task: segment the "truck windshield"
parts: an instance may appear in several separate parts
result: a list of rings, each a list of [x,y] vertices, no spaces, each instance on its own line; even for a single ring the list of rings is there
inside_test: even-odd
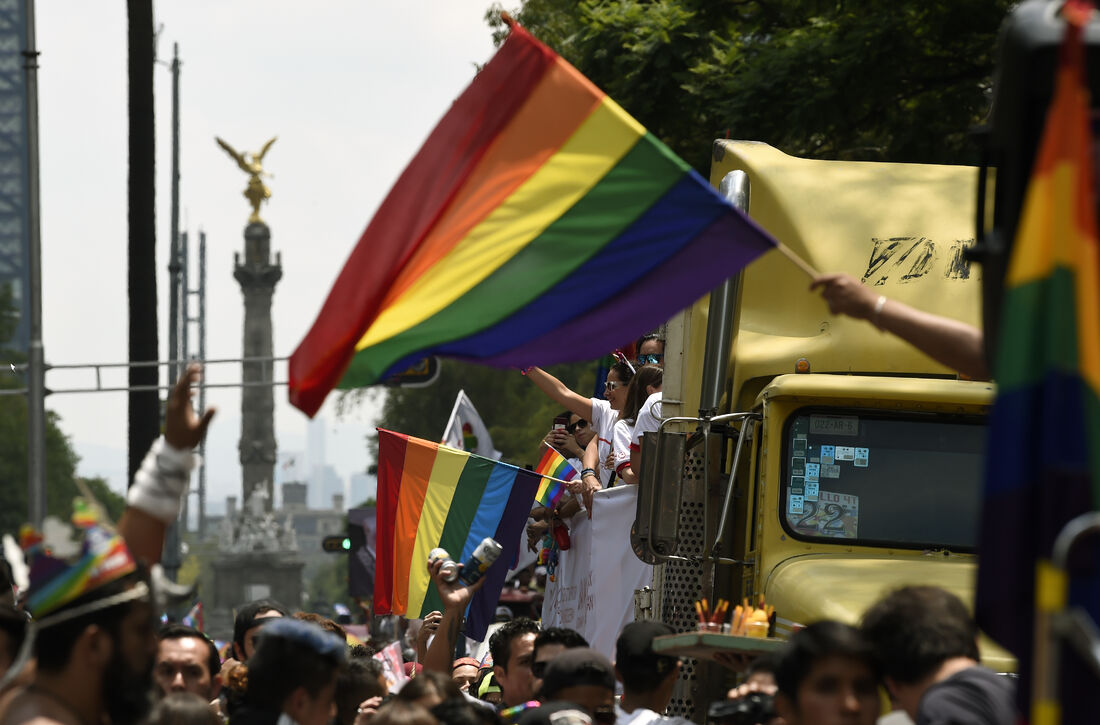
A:
[[[984,418],[931,415],[894,416],[877,411],[839,411],[835,409],[802,409],[789,419],[785,444],[781,518],[785,529],[795,538],[814,540],[845,540],[872,545],[973,550],[976,542],[985,442]]]

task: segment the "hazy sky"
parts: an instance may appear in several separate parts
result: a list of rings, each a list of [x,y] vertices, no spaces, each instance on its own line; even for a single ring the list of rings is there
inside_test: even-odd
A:
[[[264,160],[273,196],[261,214],[272,230],[272,250],[282,252],[283,278],[276,288],[272,312],[276,356],[289,355],[312,323],[337,273],[384,195],[440,117],[494,50],[483,16],[490,0],[294,0],[161,0],[155,7],[161,60],[170,61],[173,43],[179,43],[181,60],[181,229],[190,230],[195,252],[200,228],[207,232],[207,358],[241,357],[242,293],[232,275],[234,251],[243,250],[242,232],[250,210],[241,193],[248,178],[213,141],[219,135],[240,151],[256,151],[271,136],[279,137]],[[47,362],[54,364],[121,362],[127,358],[127,49],[125,3],[78,0],[37,1],[39,73],[44,342]],[[124,488],[127,396],[119,393],[56,394],[47,399],[82,457],[81,474],[106,476],[117,490]],[[155,72],[157,107],[157,256],[162,360],[167,354],[167,255],[170,223],[171,73],[165,66]],[[237,493],[240,396],[236,390],[211,390],[206,400],[221,409],[212,426],[208,448],[210,500]],[[327,431],[326,456],[343,477],[368,465],[364,440],[376,411],[370,405],[338,420],[330,400],[321,411]],[[305,450],[306,418],[287,403],[285,386],[276,390],[275,427],[281,453]],[[47,374],[47,386],[54,389],[92,385],[93,374],[56,371]],[[239,380],[239,366],[225,364],[208,370],[210,382]],[[104,384],[125,385],[125,370],[103,375]],[[286,380],[286,363],[279,363],[275,378]],[[192,350],[197,351],[197,331],[192,331]]]

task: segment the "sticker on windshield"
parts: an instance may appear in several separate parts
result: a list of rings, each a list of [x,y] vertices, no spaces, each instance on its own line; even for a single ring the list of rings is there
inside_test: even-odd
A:
[[[835,446],[831,445],[822,445],[820,449],[820,463],[824,465],[830,465],[834,463],[835,450]]]
[[[866,468],[869,464],[869,448],[855,448],[854,466]]]
[[[802,514],[804,509],[804,496],[800,495],[790,494],[788,497],[788,514]]]
[[[791,502],[788,507],[788,524],[798,533],[808,536],[853,539],[857,537],[859,500],[857,496],[819,490],[817,502],[804,497],[799,496],[798,511],[792,510],[794,496],[790,498]]]
[[[796,456],[804,456],[807,448],[807,440],[805,435],[797,435],[793,442],[793,454]]]
[[[804,496],[806,501],[817,501],[819,497],[819,482],[816,480],[811,481],[807,480],[805,484]]]
[[[855,436],[859,435],[859,418],[855,416],[835,416],[811,415],[809,433],[815,435],[832,435]]]
[[[791,465],[791,474],[794,476],[802,476],[805,472],[805,458],[801,457],[793,457]]]
[[[837,464],[832,464],[830,465],[824,465],[822,468],[821,477],[825,478],[836,479],[840,478],[840,466]]]
[[[804,478],[800,476],[792,476],[790,486],[790,493],[793,495],[799,495],[803,494],[804,482]]]
[[[837,461],[851,461],[855,459],[855,448],[847,446],[837,446],[835,457]]]
[[[805,477],[806,481],[819,481],[821,464],[813,463],[807,463],[805,466]]]

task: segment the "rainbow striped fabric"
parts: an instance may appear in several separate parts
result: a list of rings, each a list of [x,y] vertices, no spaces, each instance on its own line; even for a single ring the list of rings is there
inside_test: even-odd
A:
[[[578,477],[578,473],[572,465],[552,447],[547,446],[535,470],[539,474],[545,477],[541,479],[534,501],[545,507],[552,508],[557,505],[566,490],[565,485],[562,481],[572,481]]]
[[[720,197],[702,178],[574,68],[519,27],[452,106],[393,187],[352,252],[314,324],[289,361],[290,402],[312,416],[333,387],[358,387],[377,383],[430,355],[444,355],[506,368],[593,359],[665,321],[776,244],[769,235]]]
[[[1081,607],[1100,622],[1100,572],[1094,551],[1065,576],[1050,565],[1054,540],[1065,524],[1077,515],[1100,508],[1100,275],[1090,115],[1081,33],[1091,5],[1070,0],[1062,11],[1069,20],[1053,99],[1022,208],[1019,229],[1007,272],[995,369],[999,392],[991,415],[980,541],[980,561],[975,611],[979,627],[1018,657],[1020,711],[1035,725],[1060,722],[1059,709],[1068,716],[1091,712],[1095,684],[1082,661],[1060,667],[1060,700],[1031,701],[1031,681],[1045,650],[1035,648],[1035,612]]]
[[[473,597],[468,614],[468,636],[481,640],[493,617],[506,572],[515,556],[540,479],[537,473],[414,437],[379,429],[376,559],[374,609],[377,614],[401,614],[414,619],[443,607],[427,572],[428,553],[437,546],[446,549],[455,561],[464,562],[485,537],[492,537],[504,547],[500,559],[487,572],[485,586]]]
[[[78,554],[73,560],[63,558],[40,533],[26,524],[20,531],[20,544],[29,562],[29,589],[26,608],[36,618],[41,618],[99,587],[136,571],[137,567],[122,537],[100,525],[97,510],[78,498],[74,503],[73,523],[84,533]],[[69,546],[71,542],[65,541],[60,546]]]

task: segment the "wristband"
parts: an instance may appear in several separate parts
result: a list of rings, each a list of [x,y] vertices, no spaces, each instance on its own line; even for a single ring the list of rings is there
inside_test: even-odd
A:
[[[178,518],[181,507],[181,499],[186,493],[190,479],[190,474],[198,458],[189,450],[178,449],[167,443],[162,436],[154,442],[134,477],[134,481],[127,494],[128,505],[141,510],[169,525]]]
[[[872,322],[876,327],[880,327],[880,319],[881,313],[888,299],[884,295],[880,295],[877,300],[874,306],[872,316]]]
[[[596,476],[596,471],[592,468],[585,468],[579,473],[582,479],[587,475],[591,475]]]

